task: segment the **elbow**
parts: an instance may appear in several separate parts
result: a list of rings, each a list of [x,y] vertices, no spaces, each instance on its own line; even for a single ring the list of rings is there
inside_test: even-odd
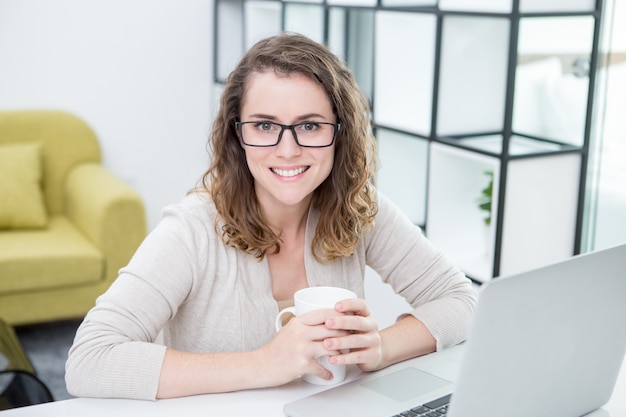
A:
[[[85,370],[84,363],[77,358],[77,355],[70,350],[65,366],[65,382],[67,391],[71,396],[78,397],[95,397],[94,393],[89,391],[89,372]]]

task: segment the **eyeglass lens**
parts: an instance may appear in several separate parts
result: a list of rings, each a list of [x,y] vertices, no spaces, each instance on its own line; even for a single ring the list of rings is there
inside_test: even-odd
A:
[[[306,122],[293,125],[285,125],[269,122],[241,122],[239,125],[242,138],[244,143],[251,146],[272,146],[277,145],[284,135],[285,130],[291,130],[295,140],[300,146],[311,147],[321,147],[330,146],[333,142],[336,129],[335,125],[330,123],[316,122]]]

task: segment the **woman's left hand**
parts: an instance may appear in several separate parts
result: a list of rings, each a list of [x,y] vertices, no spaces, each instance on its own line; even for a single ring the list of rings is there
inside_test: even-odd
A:
[[[330,363],[339,365],[356,364],[364,371],[371,371],[379,369],[384,366],[383,348],[377,322],[376,322],[364,299],[347,299],[336,304],[335,309],[345,315],[328,317],[325,322],[326,327],[330,329],[350,331],[350,335],[328,338],[323,341],[323,345],[327,350],[334,351],[341,350],[348,353],[328,356]]]

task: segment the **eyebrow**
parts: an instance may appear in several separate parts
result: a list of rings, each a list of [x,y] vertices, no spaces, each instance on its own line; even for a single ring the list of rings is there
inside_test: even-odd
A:
[[[307,120],[313,118],[320,118],[326,120],[326,119],[327,118],[320,114],[316,113],[311,113],[303,115],[297,117],[295,121],[300,121]],[[272,115],[260,113],[254,113],[256,114],[252,114],[248,117],[252,118],[270,120],[276,120],[277,118],[278,117]]]

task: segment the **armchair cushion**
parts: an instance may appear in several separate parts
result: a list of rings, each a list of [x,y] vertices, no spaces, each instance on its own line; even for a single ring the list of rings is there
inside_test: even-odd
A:
[[[42,176],[40,149],[40,145],[36,143],[20,143],[14,144],[0,145],[0,229],[35,228],[45,227],[47,223],[47,214],[44,202],[41,184]]]
[[[97,283],[104,279],[104,256],[66,217],[57,215],[50,218],[49,225],[46,229],[26,232],[22,230],[13,230],[0,234],[0,275],[2,282],[0,289],[0,295],[14,293],[32,291],[43,291],[47,289]]]

